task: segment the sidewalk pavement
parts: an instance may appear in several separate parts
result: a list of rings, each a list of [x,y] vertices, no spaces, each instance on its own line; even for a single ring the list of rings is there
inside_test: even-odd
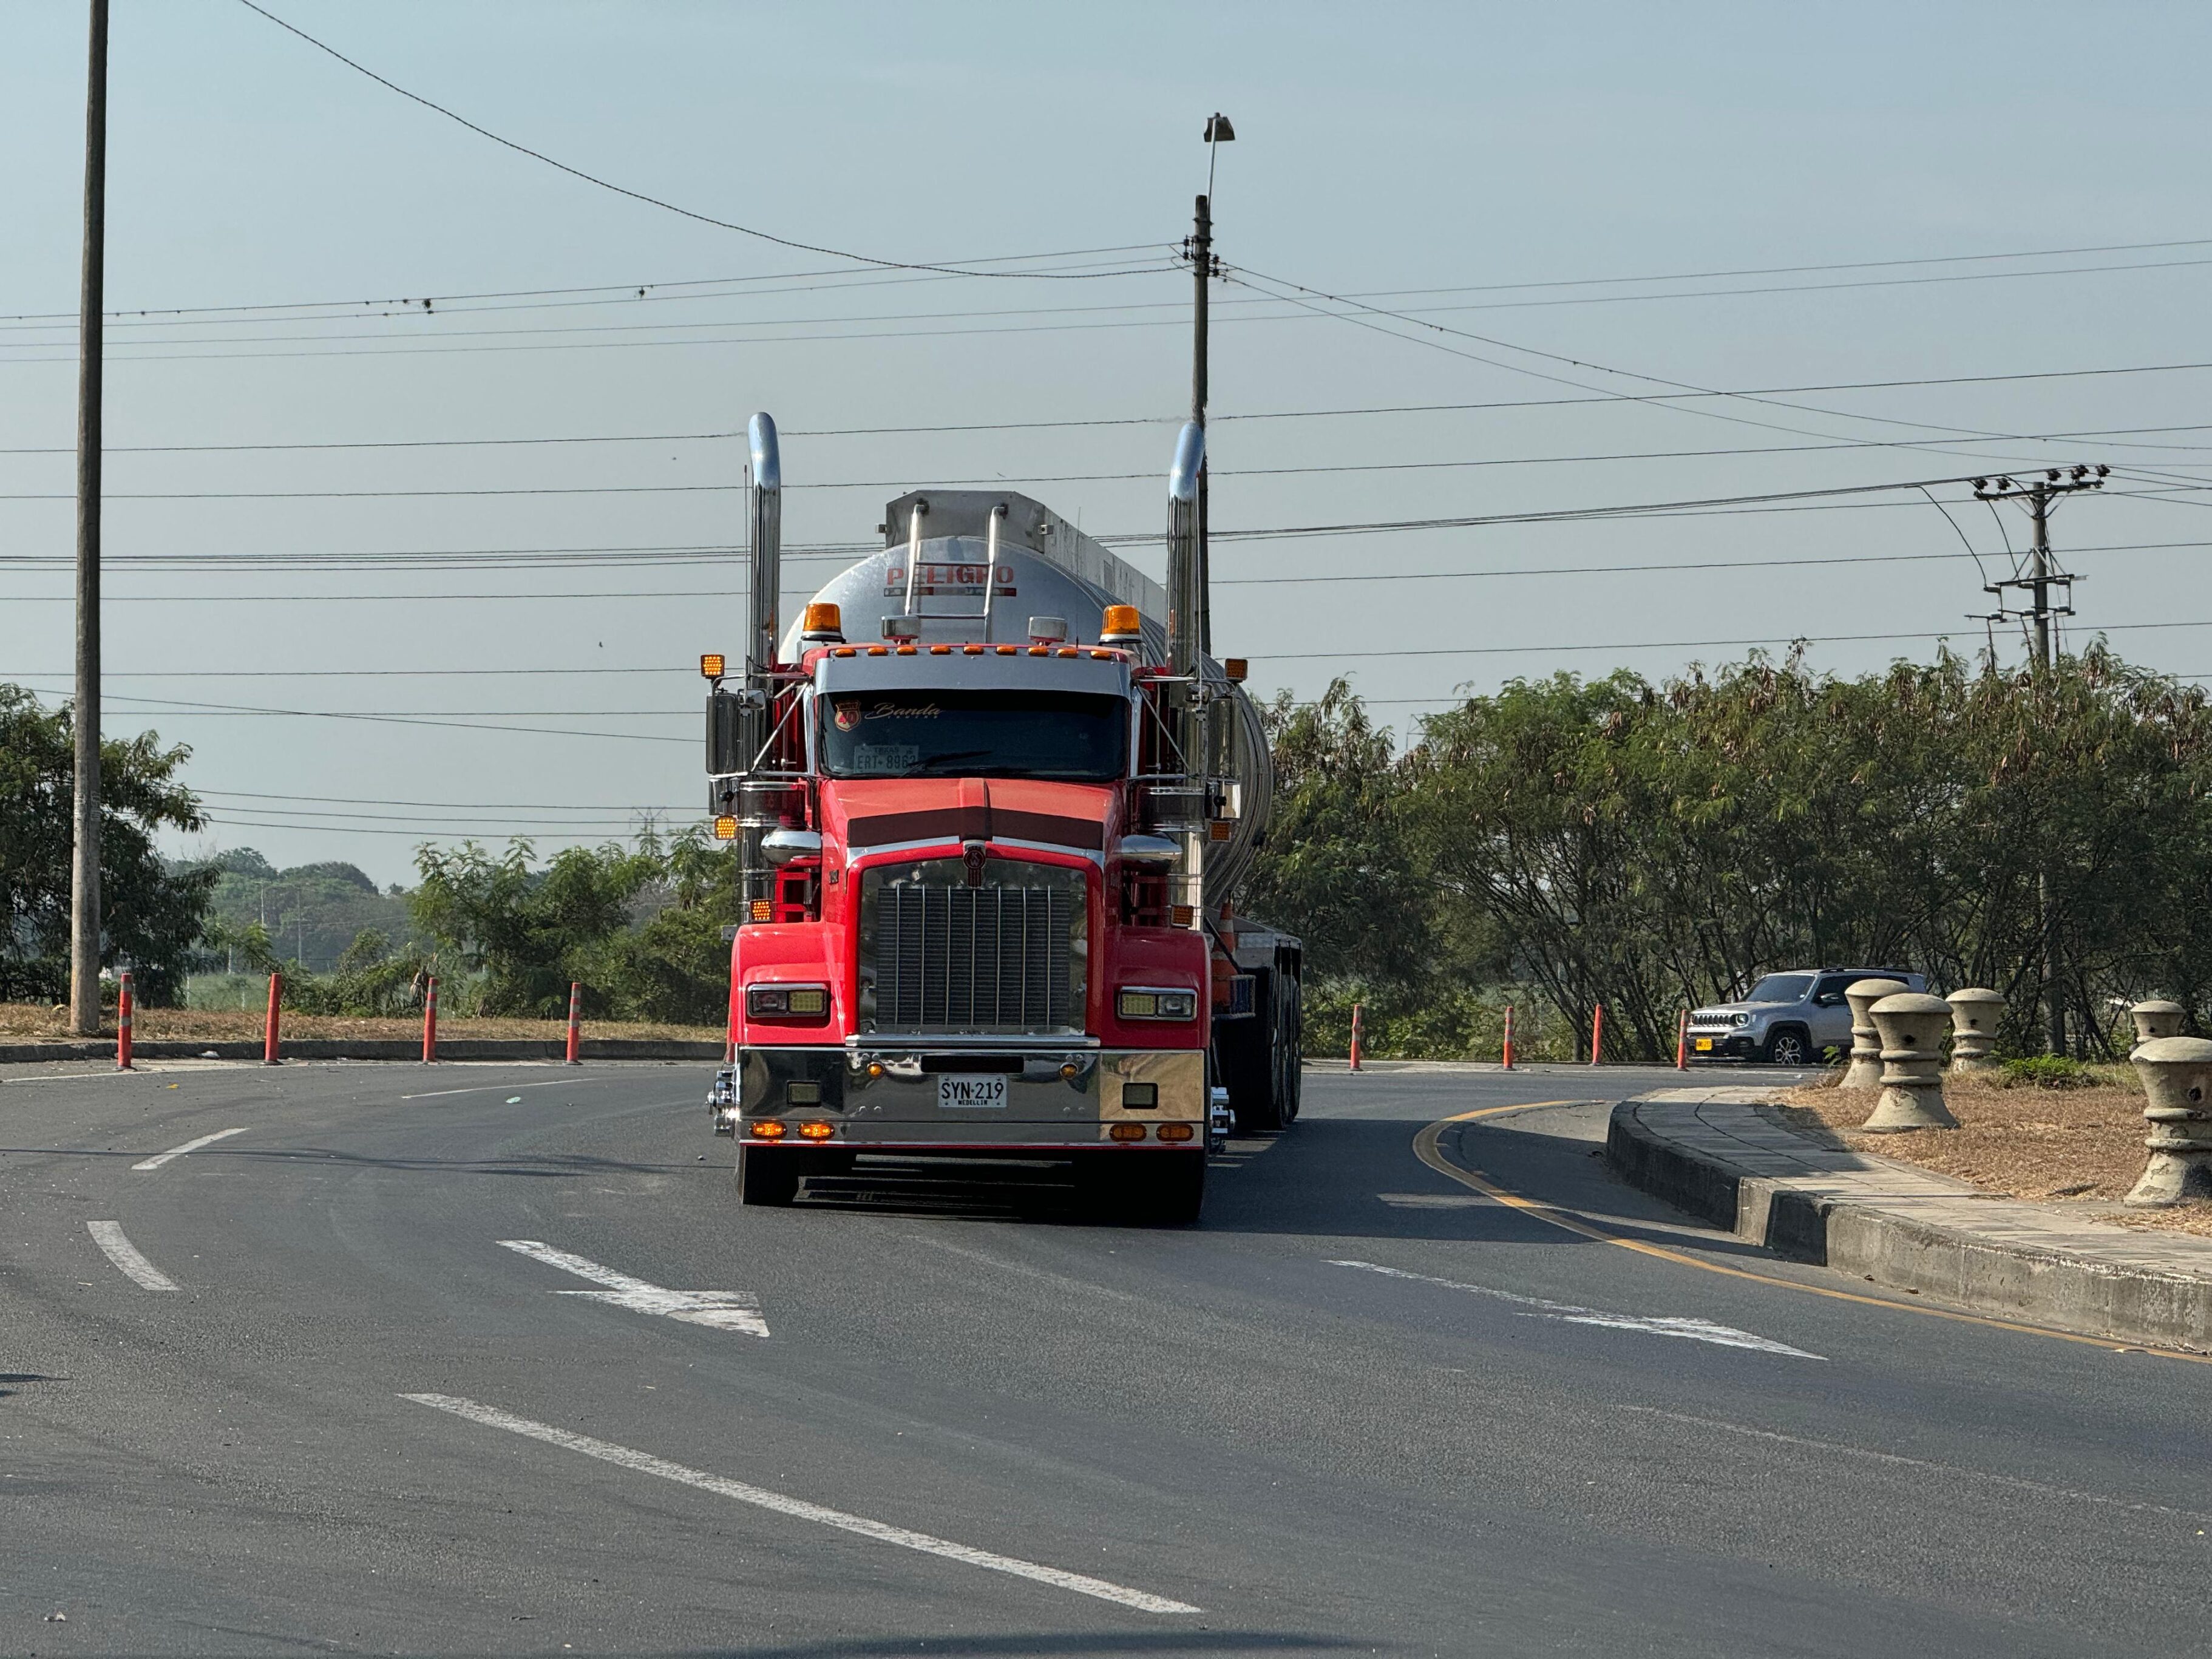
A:
[[[2096,1224],[2090,1217],[2121,1212],[2118,1205],[2057,1204],[1994,1197],[1947,1176],[1826,1143],[1790,1127],[1766,1089],[1727,1086],[1662,1089],[1616,1105],[1609,1126],[1606,1159],[1629,1182],[1779,1255],[1856,1274],[1878,1284],[1938,1297],[1978,1313],[2131,1343],[2212,1352],[2212,1237]]]

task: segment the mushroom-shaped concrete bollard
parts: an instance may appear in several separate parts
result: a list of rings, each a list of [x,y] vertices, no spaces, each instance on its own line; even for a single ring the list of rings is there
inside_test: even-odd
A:
[[[2180,1036],[2185,1011],[2179,1003],[2161,1000],[2151,1000],[2135,1004],[2130,1011],[2136,1028],[2137,1045],[2158,1039]]]
[[[1900,981],[1887,978],[1870,978],[1856,981],[1844,993],[1852,1014],[1852,1042],[1849,1065],[1838,1086],[1846,1089],[1875,1089],[1881,1086],[1881,1041],[1869,1013],[1874,1004],[1887,997],[1905,993],[1910,988]]]
[[[2168,1207],[2190,1199],[2212,1199],[2212,1040],[2167,1036],[2141,1043],[2129,1056],[2145,1084],[2147,1103],[2144,1113],[2150,1131],[2145,1142],[2151,1153],[2144,1173],[2124,1202],[2136,1207]]]
[[[1951,1128],[1958,1126],[1942,1099],[1942,1036],[1951,1022],[1952,1007],[1942,1000],[1926,994],[1906,993],[1882,999],[1869,1011],[1881,1041],[1882,1089],[1875,1110],[1862,1127],[1871,1133],[1899,1133],[1924,1128]]]
[[[1952,1011],[1954,1030],[1952,1057],[1949,1070],[1955,1075],[1994,1069],[1996,1062],[1990,1057],[1997,1024],[2005,1006],[2002,994],[1982,988],[1968,988],[1951,994],[1946,1000]]]

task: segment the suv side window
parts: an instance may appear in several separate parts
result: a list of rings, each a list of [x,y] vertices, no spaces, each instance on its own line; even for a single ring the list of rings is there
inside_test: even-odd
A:
[[[1820,976],[1814,985],[1810,999],[1815,1006],[1832,1006],[1840,1005],[1846,989],[1860,976],[1845,975],[1828,975]]]

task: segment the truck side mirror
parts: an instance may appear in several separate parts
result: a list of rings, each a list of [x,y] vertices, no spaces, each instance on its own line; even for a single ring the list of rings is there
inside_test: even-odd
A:
[[[748,757],[743,752],[743,701],[740,696],[718,688],[710,693],[707,707],[706,738],[707,770],[712,775],[726,775],[746,771]]]

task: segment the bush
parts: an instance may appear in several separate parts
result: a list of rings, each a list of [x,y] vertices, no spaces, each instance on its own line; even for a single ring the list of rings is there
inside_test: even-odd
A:
[[[2098,1067],[2063,1055],[2038,1055],[2002,1060],[1998,1079],[2002,1087],[2028,1087],[2051,1090],[2081,1089],[2110,1085],[2112,1067]]]

